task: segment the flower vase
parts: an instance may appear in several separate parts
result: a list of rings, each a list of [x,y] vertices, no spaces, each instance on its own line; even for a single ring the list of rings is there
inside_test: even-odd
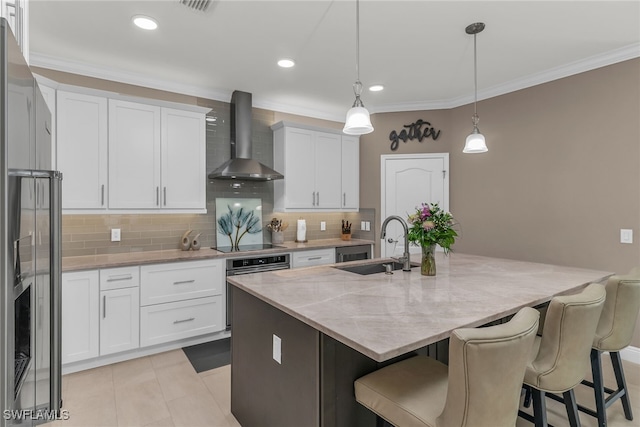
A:
[[[427,276],[436,276],[436,265],[435,256],[436,244],[431,244],[433,245],[422,246],[421,274]]]

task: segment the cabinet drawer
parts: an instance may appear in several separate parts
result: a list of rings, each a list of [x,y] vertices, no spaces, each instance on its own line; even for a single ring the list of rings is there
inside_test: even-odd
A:
[[[140,270],[138,266],[128,267],[106,269],[100,269],[100,289],[101,291],[134,287],[138,287],[140,283]]]
[[[145,266],[141,266],[141,305],[145,306],[153,304],[172,302],[216,295],[221,295],[224,281],[223,265],[221,260],[194,261],[178,263]]]
[[[153,345],[224,330],[225,326],[223,323],[222,296],[216,296],[193,300],[147,306],[140,309],[140,347]]]
[[[315,266],[335,263],[335,249],[333,248],[313,250],[292,253],[292,268],[295,268],[311,266]]]

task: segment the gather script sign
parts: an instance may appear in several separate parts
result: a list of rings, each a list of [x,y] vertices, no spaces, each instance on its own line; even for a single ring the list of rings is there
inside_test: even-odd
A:
[[[403,125],[403,129],[398,133],[396,130],[392,130],[389,136],[391,143],[390,149],[393,151],[397,150],[400,140],[406,143],[407,141],[417,139],[420,143],[425,139],[430,137],[434,140],[437,140],[442,130],[437,130],[431,126],[431,123],[420,119],[415,122],[408,125]]]

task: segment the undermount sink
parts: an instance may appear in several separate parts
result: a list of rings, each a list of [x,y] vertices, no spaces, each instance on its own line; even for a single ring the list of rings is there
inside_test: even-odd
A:
[[[381,273],[385,273],[387,264],[392,264],[392,270],[401,270],[403,266],[403,263],[391,261],[378,262],[380,263],[358,265],[346,266],[335,266],[334,268],[354,273],[361,275],[367,275]],[[417,266],[420,264],[415,263],[411,263],[412,268]]]

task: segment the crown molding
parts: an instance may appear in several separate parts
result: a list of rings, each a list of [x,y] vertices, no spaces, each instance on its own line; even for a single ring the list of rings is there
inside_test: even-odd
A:
[[[640,42],[601,54],[536,73],[478,91],[478,101],[491,98],[535,86],[541,84],[578,74],[628,60],[640,57]],[[469,104],[474,102],[474,95],[470,94],[446,100],[382,105],[376,106],[373,113],[443,109],[449,109]]]
[[[110,68],[98,67],[84,63],[64,60],[35,52],[30,55],[31,65],[49,69],[103,79],[155,89],[226,102],[230,99],[232,91],[224,91],[182,84],[160,79],[153,79],[143,75]],[[640,57],[640,42],[604,53],[530,75],[478,91],[478,100],[484,100],[584,72],[632,59]],[[449,109],[472,103],[474,99],[473,93],[445,100],[388,104],[369,107],[371,113],[377,113],[428,110]],[[333,111],[320,110],[296,105],[283,104],[259,98],[253,98],[253,107],[291,114],[339,122],[344,121],[343,112],[337,113]]]

